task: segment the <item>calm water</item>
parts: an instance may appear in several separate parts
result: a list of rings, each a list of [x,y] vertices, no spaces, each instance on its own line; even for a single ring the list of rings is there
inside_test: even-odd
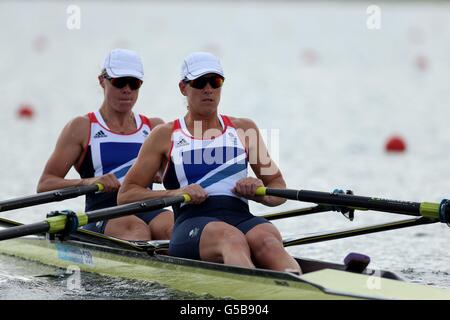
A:
[[[221,57],[226,75],[220,112],[232,115],[252,118],[261,128],[277,135],[281,139],[268,139],[272,155],[277,158],[290,188],[330,191],[336,188],[351,189],[357,194],[403,200],[437,202],[448,196],[450,185],[449,72],[450,5],[446,3],[378,3],[381,13],[381,30],[367,29],[367,2],[307,2],[189,2],[129,2],[126,6],[118,2],[80,2],[80,29],[71,30],[66,27],[68,2],[15,2],[1,1],[0,6],[0,38],[3,43],[0,59],[0,83],[2,106],[0,148],[3,152],[0,169],[0,199],[34,193],[38,178],[64,124],[75,116],[97,109],[103,97],[96,79],[105,53],[115,47],[127,47],[142,54],[146,74],[136,111],[170,120],[185,113],[184,102],[177,88],[180,60],[191,51],[209,50]],[[372,267],[391,270],[412,281],[450,288],[450,255],[446,249],[450,236],[448,226],[435,224],[426,226],[291,248],[292,254],[339,262],[350,252],[355,251],[371,255]],[[161,299],[184,298],[177,293],[156,285],[83,275],[83,290],[74,293],[66,289],[64,271],[0,256],[0,299],[103,299],[140,298]],[[352,223],[335,212],[275,222],[285,236],[384,222],[404,218],[384,213],[360,212]],[[1,215],[24,222],[40,221],[48,211],[67,208],[83,209],[82,198],[10,212]],[[389,155],[384,152],[385,139],[394,134],[403,136],[409,148],[405,154]],[[30,104],[37,113],[33,120],[17,119],[16,109],[23,104]],[[252,204],[255,213],[273,212],[274,209]],[[308,204],[288,202],[281,209],[297,208]],[[72,170],[68,176],[77,177]]]

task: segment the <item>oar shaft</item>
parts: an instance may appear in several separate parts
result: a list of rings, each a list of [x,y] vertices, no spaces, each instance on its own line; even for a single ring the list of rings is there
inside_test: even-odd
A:
[[[332,208],[329,206],[322,205],[318,205],[312,207],[302,208],[279,212],[264,215],[260,216],[269,220],[274,220],[295,217],[324,212],[332,211]]]
[[[92,184],[94,185],[82,186],[70,187],[41,193],[29,196],[21,197],[8,200],[0,201],[0,212],[42,204],[52,202],[61,201],[67,199],[74,198],[86,194],[103,190],[103,185],[99,184]]]
[[[361,210],[371,210],[415,216],[421,216],[433,219],[439,219],[444,223],[440,210],[440,204],[436,203],[422,202],[423,203],[385,199],[373,197],[368,197],[337,193],[331,193],[306,190],[280,189],[264,188],[262,187],[257,190],[257,195],[265,195],[276,196],[299,201],[309,202],[327,205],[343,206]]]
[[[350,206],[354,208],[364,208],[372,210],[401,213],[416,216],[421,216],[420,211],[420,203],[376,198],[352,195],[305,190],[293,190],[289,189],[283,190],[267,189],[268,194],[276,196],[277,194],[284,197],[295,200],[324,204],[342,206]]]
[[[112,219],[128,215],[154,210],[160,209],[177,204],[190,201],[190,196],[186,194],[184,195],[155,199],[123,205],[115,207],[102,209],[84,213],[77,213],[78,221],[78,226],[83,226],[87,224],[107,219]],[[4,230],[0,230],[0,240],[4,240],[39,233],[55,233],[63,231],[66,228],[67,216],[63,215],[59,215],[48,218],[46,220],[41,222],[13,227]]]
[[[40,222],[34,223],[32,224],[22,225],[1,230],[0,235],[0,240],[5,240],[24,236],[34,234],[44,233],[48,231],[49,229],[49,223],[46,221],[42,221]]]
[[[184,195],[170,197],[154,199],[146,201],[122,205],[111,208],[100,209],[98,210],[87,212],[88,218],[88,223],[96,222],[107,219],[112,219],[128,215],[131,213],[135,214],[153,210],[161,209],[170,206],[188,201],[185,195]]]
[[[303,245],[339,239],[374,233],[391,230],[404,228],[427,224],[435,223],[439,221],[421,217],[411,218],[407,220],[404,220],[381,224],[374,225],[358,228],[342,230],[331,232],[324,232],[317,234],[307,236],[299,237],[295,239],[284,239],[283,243],[285,247],[292,246]]]
[[[16,226],[22,225],[22,223],[15,221],[10,220],[2,217],[0,217],[0,226],[3,227],[8,228]]]

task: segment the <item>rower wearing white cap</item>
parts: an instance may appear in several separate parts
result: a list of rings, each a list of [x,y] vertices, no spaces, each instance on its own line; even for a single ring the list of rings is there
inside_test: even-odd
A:
[[[284,248],[279,230],[266,219],[252,215],[249,210],[248,199],[254,200],[269,206],[275,206],[284,203],[284,199],[267,196],[256,196],[256,187],[263,186],[278,188],[285,188],[285,182],[279,169],[270,157],[255,123],[249,119],[230,117],[217,113],[225,74],[219,61],[212,53],[202,52],[195,52],[186,57],[183,61],[179,86],[181,92],[187,99],[188,110],[185,116],[166,124],[159,126],[145,142],[135,163],[128,173],[119,191],[118,203],[128,203],[145,199],[176,195],[187,193],[193,199],[188,203],[174,208],[175,216],[175,224],[168,254],[180,257],[216,262],[246,267],[259,267],[282,271],[287,270],[301,272],[300,267]],[[161,167],[165,168],[163,182],[167,190],[151,191],[145,186],[152,181]],[[257,178],[248,177],[247,166],[249,162]]]
[[[86,195],[86,211],[111,207],[117,205],[117,192],[127,172],[134,162],[143,143],[157,125],[164,123],[160,118],[148,118],[143,115],[133,113],[133,108],[137,100],[140,88],[143,83],[144,75],[143,66],[140,58],[134,51],[123,49],[114,49],[105,57],[101,73],[98,77],[98,81],[104,92],[104,100],[99,110],[75,118],[68,123],[61,132],[55,148],[46,165],[41,177],[37,188],[38,192],[42,192],[71,186],[86,185],[97,183],[104,184],[105,192]],[[173,212],[166,210],[158,210],[89,224],[83,228],[126,240],[138,240],[169,239],[173,228]],[[80,173],[80,179],[69,179],[65,178],[72,166]],[[145,187],[151,187],[152,181]]]

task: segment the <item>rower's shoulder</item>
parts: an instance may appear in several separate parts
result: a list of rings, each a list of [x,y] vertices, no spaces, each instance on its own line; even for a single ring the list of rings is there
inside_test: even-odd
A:
[[[235,128],[240,129],[244,129],[244,130],[253,128],[254,129],[258,128],[257,127],[256,123],[252,120],[248,118],[233,117],[229,116],[228,117],[228,118]]]
[[[148,120],[150,124],[151,128],[155,128],[160,125],[164,124],[165,122],[162,118],[156,117],[147,117]]]
[[[169,137],[172,135],[173,127],[174,123],[173,121],[165,123],[165,122],[160,123],[156,126],[153,128],[151,136],[154,138],[161,139]]]
[[[75,117],[72,119],[66,124],[64,129],[74,134],[85,132],[89,130],[90,126],[90,120],[88,116],[86,115],[82,115],[84,116],[79,116]]]
[[[140,115],[140,116],[145,118],[148,122],[149,125],[152,130],[155,130],[155,128],[161,125],[165,124],[165,122],[162,118],[158,117],[149,117],[145,115],[141,114]]]
[[[64,144],[69,145],[75,144],[86,145],[90,132],[90,119],[86,116],[78,116],[73,118],[67,122],[61,131],[58,139],[58,143],[64,145]]]
[[[90,124],[90,120],[88,114],[84,115],[77,116],[71,119],[68,123],[74,125],[83,125]]]

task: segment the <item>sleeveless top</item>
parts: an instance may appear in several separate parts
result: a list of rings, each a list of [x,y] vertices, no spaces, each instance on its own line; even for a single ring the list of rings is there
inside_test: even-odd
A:
[[[89,141],[84,151],[84,156],[80,165],[76,168],[82,178],[88,178],[100,176],[109,173],[113,173],[121,183],[126,175],[136,159],[142,144],[149,135],[151,131],[151,127],[148,118],[142,115],[135,115],[135,119],[137,128],[134,132],[127,134],[120,134],[110,130],[103,119],[99,111],[87,114],[91,124]],[[94,210],[118,205],[117,204],[117,192],[110,192],[106,193],[86,194],[86,211]]]
[[[203,204],[195,206],[196,212],[209,211],[220,208],[230,207],[243,208],[248,212],[248,203],[247,199],[235,195],[232,191],[237,181],[247,176],[248,159],[246,150],[238,135],[235,127],[227,116],[219,115],[219,120],[223,129],[220,135],[211,139],[196,139],[188,131],[183,117],[174,121],[172,136],[172,145],[169,158],[163,177],[163,184],[166,189],[177,189],[194,183],[198,184],[208,192],[208,201]],[[175,219],[183,212],[183,208],[193,206],[188,204],[174,207]]]

